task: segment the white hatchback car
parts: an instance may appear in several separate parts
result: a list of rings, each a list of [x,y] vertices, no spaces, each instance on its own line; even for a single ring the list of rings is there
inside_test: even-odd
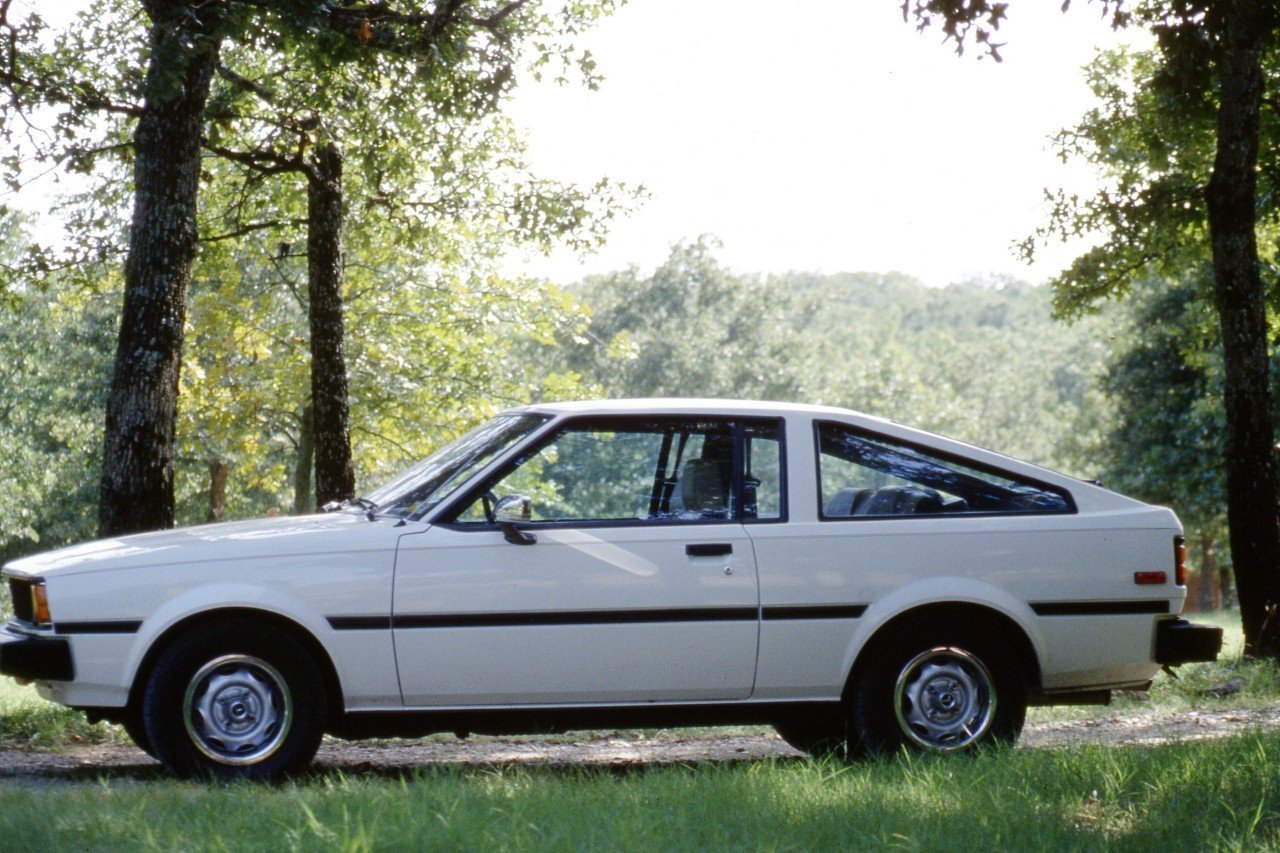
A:
[[[1176,618],[1185,596],[1182,532],[1174,513],[1014,459],[873,417],[835,408],[714,400],[636,400],[528,406],[497,416],[381,489],[324,514],[204,526],[97,541],[15,561],[5,568],[16,615],[0,634],[0,672],[36,683],[42,696],[124,725],[137,744],[181,774],[268,777],[308,764],[324,732],[346,737],[417,735],[439,731],[503,733],[606,727],[770,722],[792,744],[809,751],[957,750],[1017,737],[1029,703],[1106,703],[1112,689],[1145,687],[1161,666],[1216,658],[1222,631]]]

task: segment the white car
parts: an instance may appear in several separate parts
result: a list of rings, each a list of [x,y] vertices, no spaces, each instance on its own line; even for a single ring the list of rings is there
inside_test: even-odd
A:
[[[528,406],[502,413],[379,490],[323,514],[194,527],[97,541],[15,561],[4,568],[16,615],[0,633],[0,673],[35,682],[42,696],[125,726],[138,745],[182,774],[266,777],[307,765],[325,732],[348,738],[438,732],[512,733],[600,727],[770,723],[802,750],[857,753],[909,748],[945,752],[1018,737],[1028,703],[1106,703],[1112,689],[1147,686],[1161,666],[1216,658],[1222,631],[1177,619],[1186,593],[1182,530],[1174,513],[1026,463],[884,420],[836,408],[715,400],[635,400]]]

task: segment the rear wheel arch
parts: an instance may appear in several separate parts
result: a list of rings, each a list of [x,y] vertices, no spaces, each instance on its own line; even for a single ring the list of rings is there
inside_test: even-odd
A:
[[[879,626],[859,651],[842,694],[847,717],[846,744],[849,754],[888,754],[904,747],[932,752],[947,752],[1016,741],[1024,723],[1028,694],[1039,686],[1039,667],[1030,639],[1011,617],[986,605],[943,601],[906,610]]]
[[[151,643],[135,673],[130,690],[127,714],[140,714],[142,699],[155,665],[165,650],[179,638],[196,629],[230,620],[249,621],[283,631],[300,644],[308,653],[321,674],[328,703],[326,715],[330,725],[339,720],[345,709],[340,679],[329,653],[311,631],[293,620],[274,612],[251,608],[237,607],[204,611],[190,615],[168,627]]]
[[[1036,691],[1041,685],[1041,673],[1038,655],[1028,634],[1013,618],[1001,611],[985,605],[966,602],[938,602],[914,607],[896,614],[875,629],[858,651],[845,681],[844,696],[878,648],[900,637],[911,636],[923,630],[945,627],[988,632],[1011,654],[1028,691]]]

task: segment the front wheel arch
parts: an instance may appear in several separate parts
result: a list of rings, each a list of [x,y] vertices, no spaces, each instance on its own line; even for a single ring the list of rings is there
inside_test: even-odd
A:
[[[135,673],[130,690],[127,713],[140,714],[143,695],[156,663],[165,650],[179,638],[206,625],[233,620],[244,620],[286,632],[306,650],[320,671],[328,704],[326,716],[331,725],[341,717],[345,710],[340,680],[331,658],[326,649],[310,631],[296,622],[277,613],[251,608],[238,607],[203,611],[189,616],[171,625],[152,642]]]
[[[141,704],[146,735],[160,761],[176,774],[214,779],[275,779],[302,769],[312,761],[322,740],[327,708],[320,668],[308,652],[288,633],[260,621],[236,620],[223,623],[203,623],[182,634],[162,652],[151,672]]]

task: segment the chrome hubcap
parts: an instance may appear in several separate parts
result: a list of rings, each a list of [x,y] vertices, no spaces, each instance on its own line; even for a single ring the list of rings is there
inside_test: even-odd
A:
[[[901,730],[915,745],[928,750],[945,752],[964,748],[979,740],[990,728],[997,705],[993,679],[981,661],[964,650],[952,647],[936,647],[919,654],[904,666],[896,682],[894,693],[894,707]]]
[[[200,668],[189,682],[184,698],[183,713],[187,731],[198,750],[209,758],[222,764],[245,765],[262,761],[278,749],[289,729],[293,714],[292,701],[284,679],[277,670],[263,660],[246,655],[234,654],[217,658]]]

